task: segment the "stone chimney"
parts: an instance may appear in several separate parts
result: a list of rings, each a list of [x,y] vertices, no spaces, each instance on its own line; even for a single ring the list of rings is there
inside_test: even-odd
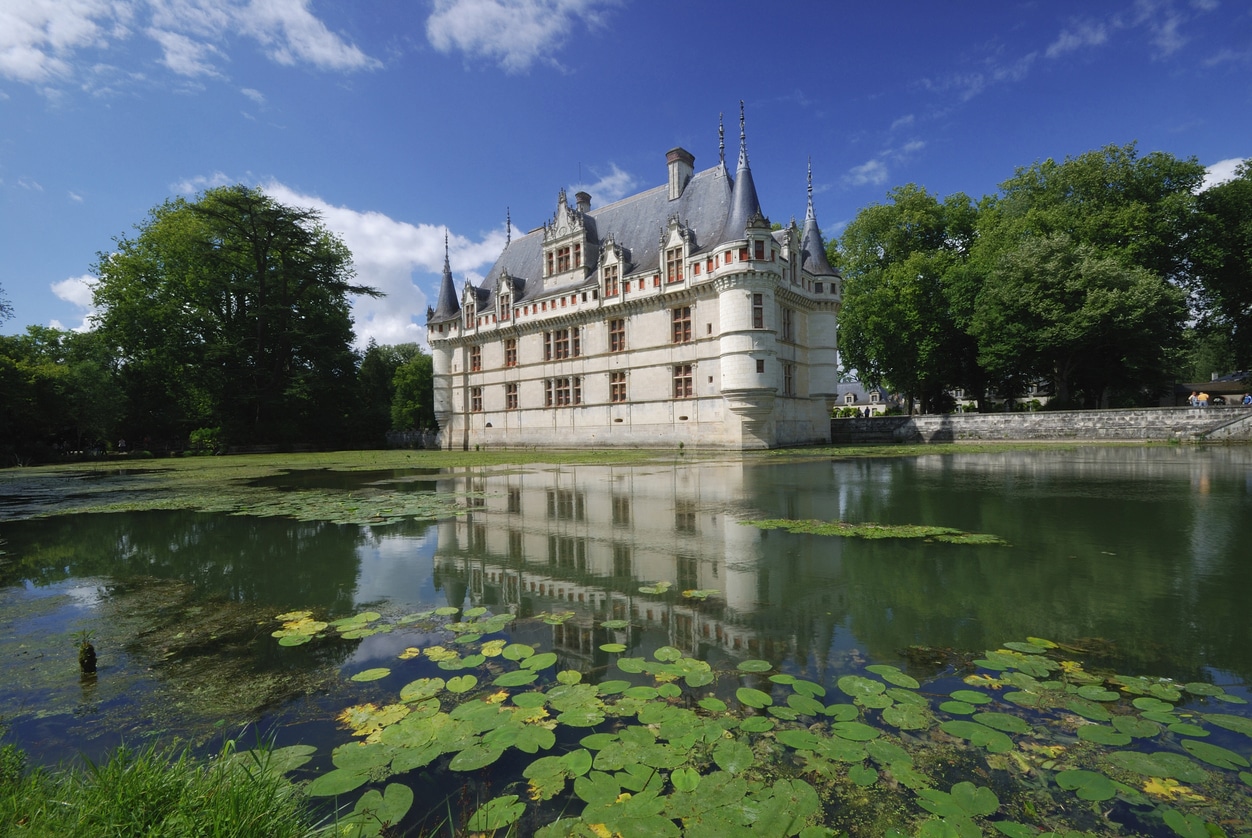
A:
[[[666,156],[668,167],[668,199],[672,201],[680,197],[691,178],[693,173],[694,156],[683,148],[677,147],[667,152]]]
[[[580,191],[575,194],[576,207],[575,207],[578,212],[584,213],[589,211],[591,207],[591,195],[584,191]]]

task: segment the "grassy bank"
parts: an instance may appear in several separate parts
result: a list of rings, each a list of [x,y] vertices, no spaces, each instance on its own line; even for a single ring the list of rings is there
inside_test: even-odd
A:
[[[25,755],[13,745],[0,746],[0,835],[66,838],[73,836],[114,836],[118,838],[219,838],[297,838],[318,834],[303,795],[270,763],[267,750],[237,754],[228,746],[212,761],[197,760],[186,750],[148,748],[138,751],[120,747],[105,763],[55,769],[25,768]]]

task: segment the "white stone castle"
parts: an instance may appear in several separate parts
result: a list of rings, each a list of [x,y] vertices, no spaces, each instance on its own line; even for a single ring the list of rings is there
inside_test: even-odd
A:
[[[752,449],[830,441],[830,415],[837,393],[836,325],[843,279],[828,261],[813,209],[810,170],[806,222],[774,230],[761,210],[748,161],[741,108],[739,161],[733,179],[720,149],[718,166],[694,173],[694,157],[682,147],[667,152],[668,183],[594,210],[587,193],[577,192],[572,207],[562,189],[552,221],[509,243],[480,286],[467,281],[458,299],[447,257],[437,305],[427,313],[428,342],[433,356],[435,413],[442,447],[701,447]]]

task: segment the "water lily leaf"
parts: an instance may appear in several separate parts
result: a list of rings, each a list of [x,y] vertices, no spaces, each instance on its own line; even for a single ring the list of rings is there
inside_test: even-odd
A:
[[[535,654],[521,661],[520,665],[525,669],[537,672],[555,665],[557,661],[557,655],[551,651],[545,653]]]
[[[1120,696],[1117,692],[1108,690],[1098,685],[1086,685],[1078,688],[1076,692],[1081,697],[1093,701],[1106,702],[1119,700]]]
[[[930,712],[926,707],[910,704],[897,704],[883,709],[883,719],[886,723],[903,730],[923,730],[930,726],[932,719]]]
[[[617,781],[609,774],[599,771],[594,771],[586,775],[575,778],[574,789],[576,795],[590,805],[607,805],[615,802],[621,792],[621,788]]]
[[[1132,737],[1113,728],[1100,724],[1080,725],[1077,731],[1078,738],[1092,743],[1114,746],[1124,746],[1130,743]]]
[[[605,715],[598,710],[578,708],[562,712],[557,716],[557,720],[560,724],[572,727],[595,727],[605,721]]]
[[[953,691],[949,694],[953,699],[975,705],[981,705],[989,703],[993,700],[984,693],[977,691],[965,689],[959,689]]]
[[[354,807],[352,815],[369,823],[385,824],[401,822],[412,806],[414,799],[414,793],[407,785],[396,783],[389,783],[382,792],[372,789],[363,794]]]
[[[446,689],[450,692],[456,694],[465,693],[472,689],[477,685],[478,681],[477,677],[471,674],[467,674],[448,679],[446,683]]]
[[[930,702],[927,697],[914,691],[899,687],[891,687],[886,690],[885,694],[896,702],[906,704],[910,704],[922,707],[928,707]]]
[[[495,678],[493,682],[494,686],[509,687],[523,686],[536,680],[538,674],[529,670],[517,670],[503,673]]]
[[[670,780],[676,790],[683,792],[693,792],[699,787],[701,776],[695,769],[688,767],[680,767],[671,772],[670,776]]]
[[[1080,799],[1096,802],[1110,799],[1116,795],[1116,787],[1110,779],[1099,773],[1082,769],[1072,769],[1056,773],[1055,779],[1061,788],[1075,792]]]
[[[788,721],[793,721],[798,718],[799,714],[795,709],[785,705],[774,705],[766,708],[768,713],[780,719]]]
[[[921,686],[918,681],[900,670],[897,666],[885,665],[867,665],[866,670],[882,677],[884,681],[897,686],[912,689],[917,689]]]
[[[381,679],[387,677],[391,672],[390,668],[380,667],[364,670],[353,675],[350,680],[358,682],[367,682]]]
[[[714,676],[712,672],[700,670],[700,671],[689,672],[683,676],[683,680],[689,687],[696,688],[706,685],[714,681]]]
[[[275,616],[275,620],[287,622],[297,621],[307,619],[312,616],[313,612],[306,610],[302,610],[283,613]]]
[[[312,640],[312,635],[303,634],[285,635],[278,639],[278,645],[286,647],[291,647],[305,644]]]
[[[673,683],[662,683],[656,688],[658,696],[664,698],[677,698],[682,695],[682,689],[677,685]]]
[[[526,810],[526,805],[519,801],[518,795],[506,795],[494,799],[485,804],[475,811],[466,824],[466,828],[471,832],[489,832],[502,829],[516,822]]]
[[[668,591],[671,586],[671,583],[662,581],[650,586],[643,586],[638,589],[641,593],[653,595],[661,595]]]
[[[1163,820],[1175,833],[1183,838],[1209,838],[1213,834],[1208,831],[1202,818],[1193,814],[1184,814],[1173,808],[1166,808],[1163,814]]]
[[[556,674],[556,679],[559,684],[568,685],[572,685],[580,683],[582,679],[582,673],[576,670],[562,670]]]
[[[1158,735],[1161,729],[1159,725],[1153,721],[1127,715],[1120,715],[1113,718],[1112,723],[1117,730],[1136,738],[1149,738]],[[1208,735],[1207,731],[1197,726],[1191,725],[1201,731],[1201,735]]]
[[[951,700],[942,702],[938,706],[941,711],[954,715],[972,715],[977,709],[974,705],[961,701]]]
[[[1181,742],[1182,747],[1198,759],[1221,768],[1232,769],[1249,768],[1249,761],[1235,752],[1214,744],[1193,739],[1186,739]]]
[[[618,658],[615,665],[623,672],[630,674],[636,674],[643,673],[648,662],[641,658],[629,657],[625,658]]]
[[[993,821],[991,824],[997,831],[1009,838],[1038,838],[1039,834],[1037,830],[1033,827],[1016,822],[1008,821]]]
[[[604,681],[596,685],[597,692],[601,695],[610,695],[619,694],[623,692],[631,686],[631,682],[619,679]]]
[[[492,748],[479,744],[468,747],[456,754],[449,763],[449,769],[456,771],[475,771],[493,763],[501,756],[502,750]]]
[[[890,696],[882,693],[877,695],[871,695],[859,696],[853,700],[856,704],[869,709],[882,709],[892,705],[893,701]]]
[[[746,706],[760,709],[772,705],[773,699],[769,694],[757,689],[748,687],[741,687],[736,690],[736,697],[740,703]]]
[[[879,775],[877,770],[868,766],[861,764],[853,764],[848,770],[848,778],[854,783],[859,786],[865,787],[872,786],[878,779]]]
[[[763,733],[774,729],[776,723],[771,719],[764,716],[750,716],[740,722],[739,729],[751,733]]]
[[[316,752],[317,747],[313,745],[293,745],[272,749],[262,757],[264,767],[271,772],[281,774],[287,773],[301,767],[309,762],[312,754]],[[250,754],[250,751],[239,751],[240,754]]]
[[[1169,733],[1176,733],[1180,736],[1192,736],[1200,738],[1210,735],[1208,731],[1198,725],[1191,724],[1190,722],[1175,722],[1169,726]]]
[[[754,759],[752,750],[746,743],[733,739],[722,739],[715,745],[712,754],[714,762],[723,770],[731,774],[737,774],[752,766]]]
[[[814,698],[805,695],[797,694],[792,694],[787,697],[787,705],[802,715],[813,716],[823,715],[825,711],[825,706]]]
[[[444,689],[446,684],[445,679],[437,677],[433,678],[422,678],[411,682],[403,687],[400,692],[400,699],[405,702],[414,702],[433,697]]]
[[[1226,729],[1252,737],[1252,718],[1227,714],[1213,713],[1206,713],[1202,715],[1206,721]]]
[[[521,643],[510,643],[502,649],[501,655],[506,659],[514,661],[519,661],[530,657],[534,654],[534,650],[531,646]]]
[[[765,672],[771,670],[774,666],[769,662],[764,660],[754,659],[750,659],[739,662],[737,667],[740,671],[747,672]]]
[[[305,789],[305,793],[313,797],[326,797],[342,795],[352,791],[367,783],[370,777],[369,772],[356,769],[335,769],[315,778]]]
[[[879,695],[885,692],[885,686],[880,682],[855,675],[845,675],[838,679],[837,685],[842,692],[855,699]]]
[[[851,704],[834,704],[827,705],[824,712],[835,721],[851,721],[860,718],[860,712],[859,708]]]
[[[727,705],[719,699],[710,696],[700,700],[697,705],[711,713],[724,713],[727,709]]]
[[[1150,754],[1136,751],[1116,751],[1105,756],[1109,762],[1119,767],[1148,777],[1169,778],[1191,783],[1203,783],[1209,778],[1206,771],[1184,755],[1172,752],[1159,752]]]
[[[452,606],[442,606],[434,610],[434,614],[438,616],[452,616],[457,614],[460,610],[458,607]]]
[[[1028,723],[1020,717],[1009,714],[997,712],[981,712],[973,715],[973,721],[1007,733],[1024,734],[1029,733],[1031,729]]]
[[[599,645],[599,650],[610,653],[619,653],[624,652],[628,649],[624,644],[616,643],[607,643]]]
[[[1003,643],[1003,646],[1008,649],[1018,651],[1027,654],[1042,654],[1047,652],[1051,648],[1055,648],[1055,643],[1050,646],[1046,646],[1032,642],[1021,642],[1016,641]]]
[[[366,772],[371,772],[384,767],[390,762],[395,754],[395,748],[379,743],[354,742],[346,743],[335,748],[332,752],[332,762],[336,768],[350,771],[355,770]]]
[[[976,746],[984,747],[991,753],[1007,753],[1012,750],[1013,746],[1012,740],[1004,733],[990,728],[973,721],[959,720],[944,721],[940,726],[941,730],[953,736],[964,739]]]
[[[1096,722],[1104,722],[1109,721],[1113,718],[1112,714],[1106,707],[1091,700],[1076,697],[1070,699],[1066,704],[1066,708],[1075,714]]]
[[[1171,702],[1180,700],[1182,696],[1181,690],[1176,686],[1168,684],[1156,683],[1151,686],[1149,690],[1150,695],[1164,701]]]
[[[796,679],[791,684],[792,689],[797,693],[816,698],[820,698],[826,696],[826,689],[821,685],[811,681],[806,680]]]
[[[646,700],[651,700],[658,697],[659,693],[656,688],[644,685],[630,687],[624,693],[626,697]]]

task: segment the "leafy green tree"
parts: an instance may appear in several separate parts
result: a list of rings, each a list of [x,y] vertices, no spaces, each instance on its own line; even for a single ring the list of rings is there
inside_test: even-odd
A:
[[[1016,249],[1004,254],[982,288],[972,326],[979,343],[981,362],[994,372],[1016,371],[1051,381],[1061,405],[1079,401],[1085,407],[1109,406],[1117,395],[1130,396],[1148,391],[1154,395],[1169,376],[1164,364],[1179,343],[1186,314],[1185,292],[1151,271],[1103,254],[1090,244],[1076,244],[1064,233],[1025,239]]]
[[[959,386],[980,395],[985,389],[975,344],[962,326],[969,320],[980,281],[968,264],[978,210],[965,194],[952,195],[943,201],[911,183],[888,193],[892,203],[870,206],[861,211],[841,237],[840,263],[845,277],[840,323],[840,352],[845,366],[856,368],[864,382],[904,392],[909,400],[920,398],[924,412],[942,406],[948,390]]]
[[[11,454],[40,456],[57,443],[82,448],[117,433],[122,403],[108,346],[95,334],[69,332],[41,326],[29,326],[23,335],[0,337],[0,390],[6,394],[0,406],[0,438],[8,439]]]
[[[414,343],[381,346],[371,339],[363,355],[358,374],[358,381],[361,395],[360,406],[357,413],[361,441],[367,445],[384,445],[386,432],[392,427],[392,408],[396,390],[395,377],[400,367],[421,353],[420,347]]]
[[[8,300],[4,293],[3,286],[0,284],[0,324],[13,317],[13,309],[11,304]]]
[[[417,353],[397,368],[394,377],[394,397],[391,408],[392,429],[399,430],[432,429],[436,427],[433,400],[433,359],[419,349]]]
[[[1227,338],[1235,366],[1240,369],[1252,369],[1252,159],[1238,166],[1234,179],[1207,189],[1197,196],[1198,229],[1192,251],[1201,318],[1200,327],[1203,332],[1214,332]]]
[[[130,405],[129,423],[142,434],[181,440],[198,427],[220,427],[227,443],[259,442],[336,444],[343,441],[353,404],[356,368],[348,294],[378,295],[371,287],[354,284],[351,255],[342,242],[322,225],[315,211],[281,205],[257,189],[236,185],[209,190],[193,202],[175,198],[153,209],[133,237],[120,237],[114,252],[100,254],[94,270],[98,278],[94,292],[99,333],[117,350]]]

